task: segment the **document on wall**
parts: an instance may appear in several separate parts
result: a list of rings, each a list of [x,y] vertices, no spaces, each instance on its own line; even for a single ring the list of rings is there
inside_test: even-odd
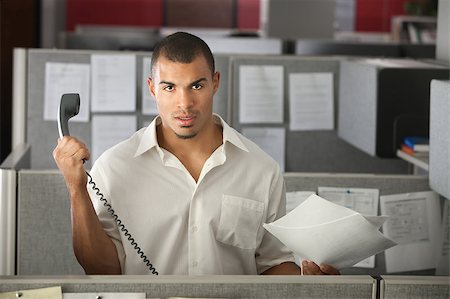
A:
[[[397,244],[384,236],[379,230],[387,218],[383,216],[364,216],[357,212],[331,202],[317,195],[313,194],[288,214],[272,223],[262,225],[298,256],[312,261],[317,264],[326,263],[338,269],[350,267],[369,257]]]
[[[379,189],[359,188],[348,188],[326,187],[318,186],[318,195],[336,204],[346,207],[364,215],[369,215],[374,216],[378,215],[379,193]],[[354,265],[354,267],[369,268],[375,268],[375,256],[372,256]]]
[[[145,299],[147,294],[143,293],[134,293],[118,292],[116,293],[108,292],[106,293],[63,293],[63,295],[62,299],[93,299],[97,298],[106,299]]]
[[[91,56],[92,78],[92,106],[91,108],[93,112],[131,112],[136,110],[136,59],[135,55],[107,55],[95,54]]]
[[[0,299],[15,299],[19,298],[24,299],[62,299],[62,290],[60,286],[56,286],[58,287],[53,287],[34,289],[20,290],[12,292],[0,293]]]
[[[91,159],[92,163],[106,150],[116,144],[130,137],[136,131],[137,123],[137,119],[135,115],[94,115],[92,118],[92,155]]]
[[[419,192],[380,196],[380,204],[382,213],[390,216],[389,220],[383,225],[383,232],[390,238],[400,245],[393,248],[386,250],[385,255],[387,273],[421,270],[435,268],[435,259],[436,247],[438,244],[441,221],[439,195],[431,191]]]
[[[289,76],[289,100],[290,122],[290,130],[333,130],[334,126],[333,73],[291,73]]]
[[[284,70],[283,66],[263,65],[247,65],[239,67],[239,122],[244,124],[251,123],[283,123],[283,109],[284,87]]]
[[[66,93],[78,93],[80,96],[80,109],[79,114],[73,117],[70,121],[89,122],[90,92],[90,64],[64,63],[59,63],[47,62],[45,65],[45,79],[44,102],[44,120],[51,120],[56,121],[60,102],[62,95]]]
[[[285,168],[285,128],[259,128],[242,128],[242,134],[254,142],[263,150],[276,161],[277,161],[280,166],[281,171],[284,172]]]
[[[150,92],[148,84],[148,79],[151,75],[151,57],[144,57],[143,60],[143,68],[142,72],[143,76],[142,89],[142,114],[145,115],[157,115],[158,113],[156,103],[153,97]]]
[[[450,239],[449,241],[450,233],[450,207],[449,200],[445,200],[444,202],[442,223],[439,242],[438,243],[436,257],[436,275],[450,276],[449,268],[450,264],[450,253],[449,255],[450,247]]]
[[[311,195],[317,193],[314,191],[295,191],[293,192],[286,192],[286,214],[290,212],[298,206],[303,202]]]

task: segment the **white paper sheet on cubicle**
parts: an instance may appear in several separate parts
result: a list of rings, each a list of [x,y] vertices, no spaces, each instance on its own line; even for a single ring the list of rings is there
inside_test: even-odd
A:
[[[436,275],[450,275],[450,269],[449,271],[450,263],[450,239],[449,241],[450,235],[450,207],[449,200],[445,200],[443,210],[443,216],[439,240],[437,248],[436,257]]]
[[[143,299],[147,298],[145,293],[115,292],[117,293],[109,292],[103,292],[101,293],[63,293],[62,299],[97,299],[95,298],[104,299]]]
[[[259,128],[242,128],[242,134],[254,142],[263,150],[276,161],[277,161],[280,166],[281,171],[284,172],[285,168],[285,128]]]
[[[265,65],[244,65],[239,67],[239,123],[283,123],[284,71],[283,66]]]
[[[136,131],[137,123],[137,119],[135,115],[94,115],[92,118],[92,128],[91,126],[92,134],[92,152],[91,159],[92,163],[107,149],[120,142],[130,137]]]
[[[56,121],[61,98],[64,93],[78,93],[80,96],[80,112],[70,120],[72,121],[79,122],[89,122],[90,100],[90,64],[64,63],[59,63],[47,62],[45,65],[45,80],[44,103],[44,120],[51,120]]]
[[[306,259],[311,260],[318,264],[325,263],[340,269],[352,266],[360,261],[395,245],[396,243],[380,234],[379,229],[387,218],[382,216],[364,216],[354,211],[331,202],[313,194],[295,209],[275,222],[262,225],[296,254]]]
[[[369,215],[374,216],[378,215],[379,193],[379,189],[363,188],[344,188],[330,187],[318,186],[318,195],[336,204],[346,207],[364,215]],[[354,265],[354,267],[371,268],[375,268],[375,256],[372,256]]]
[[[286,214],[292,211],[293,210],[303,202],[310,196],[313,194],[317,194],[316,193],[315,191],[295,191],[293,192],[286,192]]]
[[[150,92],[147,79],[151,76],[151,57],[144,57],[143,60],[143,68],[142,72],[143,76],[142,89],[142,114],[145,115],[157,115],[158,113],[156,103]]]
[[[290,122],[290,130],[330,130],[334,129],[333,73],[291,73],[289,76],[289,100]]]
[[[25,299],[62,299],[62,290],[60,286],[55,287],[51,287],[35,289],[18,290],[13,292],[8,292],[0,293],[0,299],[14,299],[18,298]]]
[[[132,112],[136,110],[136,59],[135,55],[112,55],[94,54],[91,56],[92,80],[92,104],[91,108],[93,112]]]
[[[435,268],[435,256],[438,243],[441,221],[439,197],[437,193],[430,191],[409,193],[380,196],[380,204],[382,213],[390,216],[390,218],[383,226],[383,232],[390,238],[400,245],[385,251],[386,269],[387,273],[421,270]]]

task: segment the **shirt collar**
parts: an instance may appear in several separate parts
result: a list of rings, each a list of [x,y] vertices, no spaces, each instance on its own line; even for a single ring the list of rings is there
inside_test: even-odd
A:
[[[160,116],[156,116],[147,128],[145,128],[139,144],[137,149],[135,153],[135,157],[136,157],[153,148],[155,148],[160,152],[161,150],[158,143],[157,139],[156,126],[161,124],[161,120]],[[240,149],[247,152],[249,151],[243,143],[239,137],[237,132],[232,128],[217,114],[213,114],[213,119],[216,124],[220,124],[223,129],[223,144],[228,142]]]

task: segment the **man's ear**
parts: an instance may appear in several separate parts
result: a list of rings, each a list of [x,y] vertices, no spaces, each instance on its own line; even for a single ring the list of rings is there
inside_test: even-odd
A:
[[[155,95],[155,89],[153,81],[150,77],[147,80],[147,81],[150,93],[154,99],[155,97],[156,99]]]
[[[214,93],[216,93],[220,85],[220,73],[217,71],[216,71],[213,76],[213,83]]]

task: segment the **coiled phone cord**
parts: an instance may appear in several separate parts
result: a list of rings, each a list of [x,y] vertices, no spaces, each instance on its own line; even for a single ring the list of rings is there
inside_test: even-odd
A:
[[[97,186],[90,174],[86,170],[86,173],[89,179],[88,184],[92,185],[92,188],[96,193],[100,200],[114,219],[117,225],[127,238],[138,254],[149,269],[155,276],[159,274],[154,267],[147,257],[138,245],[135,240],[129,232],[128,230],[119,218],[112,207],[108,202]]]

